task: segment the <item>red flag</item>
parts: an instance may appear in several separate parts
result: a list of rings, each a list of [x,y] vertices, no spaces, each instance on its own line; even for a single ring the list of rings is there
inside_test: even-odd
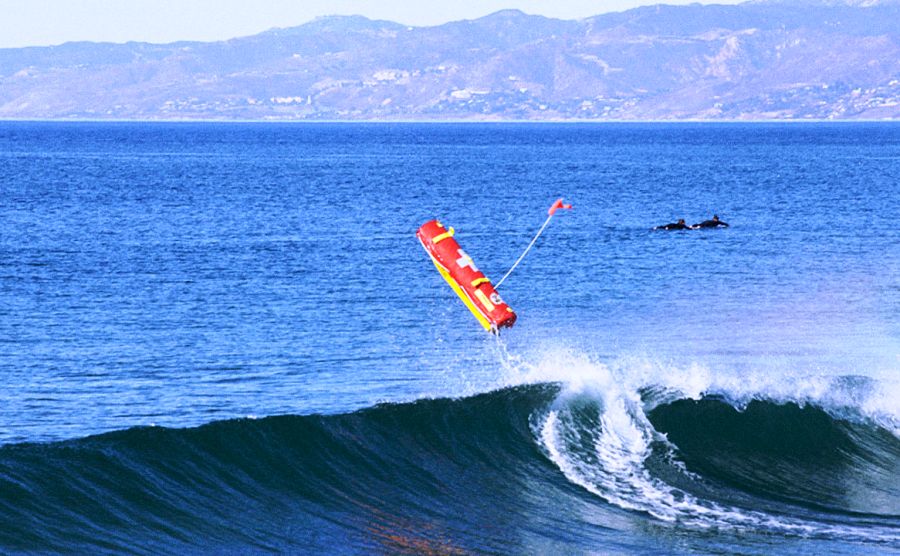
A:
[[[551,216],[560,208],[568,210],[573,208],[571,204],[564,204],[562,198],[558,198],[553,204],[548,211],[548,215]]]

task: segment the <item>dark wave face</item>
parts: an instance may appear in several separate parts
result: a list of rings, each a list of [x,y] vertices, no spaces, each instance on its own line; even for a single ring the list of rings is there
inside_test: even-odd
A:
[[[643,552],[710,549],[709,531],[717,531],[723,547],[757,553],[809,551],[809,542],[825,541],[829,550],[900,550],[900,439],[881,427],[833,418],[821,408],[753,401],[741,412],[719,399],[679,400],[653,408],[646,416],[625,397],[565,392],[561,385],[521,386],[459,400],[426,400],[400,405],[384,405],[350,414],[329,416],[286,416],[225,421],[191,429],[140,428],[58,443],[8,445],[0,449],[0,547],[5,551],[39,552],[192,553],[302,552],[407,553],[579,553],[596,546]],[[623,542],[621,532],[637,529],[646,534]]]
[[[707,399],[699,401],[682,400],[655,410],[650,417],[656,429],[666,434],[687,466],[711,482],[735,490],[734,501],[738,504],[745,494],[772,502],[771,508],[776,511],[783,505],[800,506],[815,511],[871,516],[900,517],[900,441],[885,429],[834,419],[819,408],[794,404],[781,405],[753,400],[742,412],[719,400]],[[781,508],[794,513],[795,509]]]

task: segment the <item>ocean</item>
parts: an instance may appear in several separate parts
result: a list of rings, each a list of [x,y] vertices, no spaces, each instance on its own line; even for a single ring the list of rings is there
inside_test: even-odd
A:
[[[900,125],[887,123],[358,124],[1,122],[0,127],[0,553],[254,554],[259,553],[366,554],[851,554],[900,553]],[[519,320],[497,337],[486,333],[443,281],[414,236],[419,225],[438,217],[488,276],[498,281],[530,241],[559,196],[575,207],[557,215],[526,259],[499,289]],[[673,232],[652,229],[683,217],[692,224],[718,214],[730,227]]]

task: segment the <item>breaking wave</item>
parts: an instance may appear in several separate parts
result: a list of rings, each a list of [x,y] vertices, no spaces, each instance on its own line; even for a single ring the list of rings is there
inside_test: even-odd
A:
[[[629,389],[606,367],[581,360],[580,364],[593,370],[592,378],[565,387],[546,411],[533,418],[533,430],[545,452],[569,480],[617,507],[650,515],[656,519],[699,529],[727,529],[846,539],[898,540],[895,520],[900,514],[900,483],[895,478],[900,471],[900,440],[897,436],[896,417],[878,404],[877,385],[863,378],[829,378],[830,387],[817,392],[767,388],[756,391],[709,382],[698,388],[698,368],[683,374],[685,388],[676,386],[679,373],[670,371],[668,383],[632,384]],[[888,519],[883,527],[874,527],[870,518]]]
[[[354,552],[464,553],[581,550],[603,540],[610,530],[641,526],[661,536],[714,530],[734,537],[729,546],[766,552],[773,538],[824,539],[845,543],[900,548],[900,448],[895,383],[859,377],[730,380],[696,368],[681,370],[631,362],[610,366],[564,350],[547,355],[531,366],[504,355],[507,386],[491,392],[460,399],[430,399],[402,404],[387,404],[344,415],[281,416],[218,422],[192,429],[137,428],[63,442],[0,446],[0,545],[7,551],[60,552],[83,551],[151,553],[312,550],[325,552],[337,545]],[[637,545],[621,549],[652,550],[654,533]]]

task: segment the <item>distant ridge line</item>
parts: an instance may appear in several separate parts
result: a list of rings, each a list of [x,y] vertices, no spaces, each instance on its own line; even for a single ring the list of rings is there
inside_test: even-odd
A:
[[[734,5],[649,6],[573,20],[554,19],[507,9],[481,18],[419,28],[357,16],[325,16],[296,27],[271,29],[256,35],[215,42],[139,43],[66,43],[58,46],[0,49],[0,119],[96,120],[413,121],[618,121],[888,120],[900,118],[900,8],[899,1],[791,2],[772,0]]]

